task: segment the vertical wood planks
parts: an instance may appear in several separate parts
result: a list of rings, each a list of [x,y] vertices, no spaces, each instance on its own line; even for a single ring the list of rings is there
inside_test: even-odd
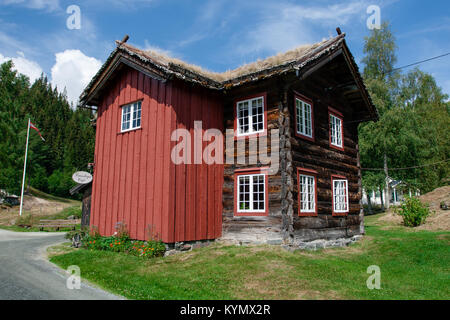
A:
[[[215,238],[221,234],[223,165],[194,164],[194,120],[202,121],[202,134],[199,138],[199,146],[204,147],[210,143],[201,140],[206,129],[213,128],[222,129],[223,119],[221,103],[210,91],[187,85],[179,81],[164,82],[152,79],[137,71],[127,68],[117,75],[115,82],[111,84],[98,110],[97,131],[96,135],[94,184],[92,194],[92,211],[91,226],[97,226],[101,234],[110,235],[114,233],[117,222],[126,222],[131,237],[137,239],[148,239],[148,227],[151,227],[153,235],[158,234],[164,242],[189,241]],[[170,140],[174,129],[187,129],[191,135],[191,164],[175,165],[171,159],[171,152],[177,142]],[[141,129],[121,133],[121,106],[142,100]],[[198,155],[204,155],[201,149]]]

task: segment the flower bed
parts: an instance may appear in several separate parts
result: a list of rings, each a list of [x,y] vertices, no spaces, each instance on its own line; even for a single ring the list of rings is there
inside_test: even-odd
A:
[[[147,258],[163,256],[165,251],[165,245],[160,241],[153,240],[147,241],[132,240],[127,237],[115,237],[117,236],[104,237],[96,235],[87,235],[82,241],[82,247],[87,249],[91,249],[126,253]]]
[[[67,237],[72,240],[77,236],[81,241],[81,247],[90,250],[99,250],[125,253],[146,258],[159,257],[164,255],[166,248],[163,242],[152,236],[151,240],[143,241],[130,239],[128,232],[126,229],[126,225],[122,223],[117,223],[116,228],[117,232],[112,236],[101,236],[96,230],[96,228],[92,228],[90,231],[84,230],[73,232],[68,234]]]

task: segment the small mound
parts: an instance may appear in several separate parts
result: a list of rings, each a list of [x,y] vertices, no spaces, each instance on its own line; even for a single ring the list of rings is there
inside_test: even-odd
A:
[[[428,204],[431,212],[431,215],[426,219],[426,223],[414,229],[420,230],[439,231],[450,231],[450,210],[444,210],[440,209],[440,203],[443,201],[448,204],[450,204],[450,186],[443,186],[445,187],[438,188],[430,192],[419,197],[422,202]],[[394,213],[392,209],[378,219],[381,221],[396,225],[402,225],[403,221],[402,217]]]
[[[421,201],[428,204],[432,212],[435,211],[435,213],[433,213],[427,218],[426,223],[418,228],[424,230],[443,230],[450,231],[450,210],[443,210],[440,208],[440,204],[443,200],[446,204],[450,204],[450,186],[445,186],[436,189],[430,192],[419,197]]]
[[[429,204],[431,210],[435,210],[437,211],[439,210],[444,211],[440,209],[440,203],[443,201],[448,204],[450,205],[450,186],[445,186],[436,189],[430,192],[419,197],[421,201]]]

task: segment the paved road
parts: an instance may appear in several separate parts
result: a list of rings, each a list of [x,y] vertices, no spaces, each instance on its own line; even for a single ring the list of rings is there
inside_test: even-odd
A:
[[[46,260],[45,253],[48,246],[60,243],[64,241],[64,233],[19,233],[2,230],[0,228],[0,300],[101,300],[120,299],[120,298],[83,282],[79,290],[71,290],[66,287],[66,280],[68,276],[60,269]]]

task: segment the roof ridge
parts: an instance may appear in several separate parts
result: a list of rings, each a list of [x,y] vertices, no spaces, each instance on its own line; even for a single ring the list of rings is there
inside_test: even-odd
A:
[[[321,41],[313,44],[304,44],[282,53],[248,63],[234,69],[221,72],[210,71],[200,66],[188,63],[177,58],[171,57],[162,53],[152,50],[143,50],[124,42],[116,40],[117,48],[126,50],[129,53],[137,54],[142,60],[148,60],[152,63],[160,66],[166,69],[178,72],[187,73],[204,78],[216,84],[224,84],[249,76],[274,69],[280,68],[306,60],[305,58],[313,56],[322,51],[327,47],[345,37],[345,33]]]

